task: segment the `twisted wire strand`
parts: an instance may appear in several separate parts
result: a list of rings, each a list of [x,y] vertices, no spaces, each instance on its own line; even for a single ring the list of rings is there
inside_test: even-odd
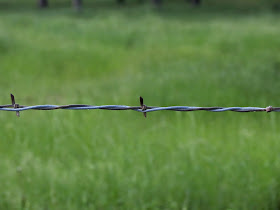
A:
[[[152,107],[146,106],[146,110],[142,110],[142,107],[129,106],[123,105],[106,105],[96,106],[80,104],[74,105],[65,105],[61,106],[57,105],[43,105],[25,106],[21,106],[18,108],[11,108],[11,105],[6,105],[0,106],[0,110],[3,111],[15,111],[38,110],[54,110],[58,109],[79,110],[89,110],[93,109],[114,110],[132,110],[145,113],[146,112],[150,112],[167,110],[172,111],[200,111],[223,112],[227,111],[242,112],[261,112],[259,111],[271,112],[266,110],[268,109],[266,108],[254,107],[202,107],[184,106],[180,106],[158,107]],[[280,107],[272,107],[272,111],[279,112],[280,112]]]
[[[280,107],[273,107],[269,106],[265,108],[255,107],[205,107],[183,106],[173,106],[165,107],[147,106],[143,103],[143,99],[144,98],[140,97],[140,106],[113,105],[104,105],[98,106],[82,104],[59,105],[44,105],[24,106],[17,104],[15,104],[15,100],[13,95],[11,93],[12,105],[0,105],[0,111],[13,111],[17,112],[18,117],[19,115],[19,111],[34,110],[54,110],[58,109],[77,110],[90,110],[94,109],[111,110],[131,110],[140,112],[144,113],[145,118],[146,117],[146,113],[150,112],[167,110],[170,111],[200,111],[223,112],[228,111],[239,112],[280,112]]]

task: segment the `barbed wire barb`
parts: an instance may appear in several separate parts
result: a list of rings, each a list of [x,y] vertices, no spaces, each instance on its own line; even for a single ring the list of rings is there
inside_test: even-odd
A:
[[[144,103],[144,101],[142,97],[140,95],[140,104],[142,111],[144,111],[148,108],[147,107]],[[147,113],[146,112],[143,112],[145,119],[147,115]]]
[[[172,106],[166,107],[148,106],[144,104],[144,99],[140,95],[140,106],[115,105],[103,105],[99,106],[82,104],[58,105],[40,105],[26,106],[20,105],[15,103],[15,98],[13,94],[10,94],[11,98],[12,104],[6,105],[0,105],[0,111],[15,111],[17,116],[20,117],[20,111],[33,110],[55,110],[59,109],[76,110],[90,110],[94,109],[111,110],[131,110],[141,112],[143,113],[146,119],[148,112],[161,111],[167,110],[168,111],[180,111],[184,112],[191,111],[201,111],[222,112],[228,111],[239,112],[280,112],[280,107],[275,107],[269,106],[265,108],[255,107],[205,107],[183,106]]]
[[[13,94],[10,94],[13,108],[15,109],[19,108],[19,104],[17,104],[15,103],[15,99]],[[16,114],[19,118],[20,116],[20,115],[19,111],[16,111]]]

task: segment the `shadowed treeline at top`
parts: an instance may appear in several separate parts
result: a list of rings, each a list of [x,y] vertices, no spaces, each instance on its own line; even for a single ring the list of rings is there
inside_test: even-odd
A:
[[[72,5],[75,9],[79,10],[81,9],[83,4],[83,0],[72,0]],[[44,8],[48,7],[49,3],[49,0],[36,0],[38,1],[38,5],[40,8]],[[152,4],[158,7],[161,6],[162,2],[162,0],[150,0]],[[195,6],[199,6],[201,2],[201,0],[188,0],[189,3]],[[122,5],[126,3],[126,0],[116,0],[116,3],[120,5]],[[141,0],[136,1],[139,3],[143,3],[145,1]]]
[[[185,5],[189,5],[193,7],[203,7],[221,9],[229,8],[248,9],[270,9],[273,11],[280,11],[280,0],[238,0],[234,1],[212,0],[156,0],[25,0],[21,1],[11,0],[2,0],[0,3],[0,10],[7,10],[15,8],[22,8],[20,9],[29,8],[63,8],[72,7],[77,10],[81,10],[83,8],[95,8],[99,7],[122,6],[138,6],[142,4],[150,5],[153,7],[164,7],[170,4],[177,4],[182,6]]]

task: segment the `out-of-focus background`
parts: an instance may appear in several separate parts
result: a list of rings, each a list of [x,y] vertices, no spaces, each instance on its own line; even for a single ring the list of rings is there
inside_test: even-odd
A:
[[[110,104],[139,105],[139,95],[143,96],[145,104],[152,106],[186,105],[193,106],[280,106],[280,0],[260,0],[142,1],[86,0],[82,1],[58,0],[41,1],[31,0],[0,0],[0,104],[11,104],[9,94],[13,93],[18,104],[23,105],[52,104],[86,104],[99,105]],[[144,118],[143,114],[131,111],[86,110],[82,111],[57,110],[53,111],[24,111],[18,119],[15,113],[0,111],[0,209],[206,209],[280,209],[280,143],[279,130],[280,114],[268,113],[154,112]]]

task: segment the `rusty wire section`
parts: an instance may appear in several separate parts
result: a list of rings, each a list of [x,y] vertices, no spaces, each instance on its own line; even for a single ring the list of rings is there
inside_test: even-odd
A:
[[[97,106],[81,104],[59,105],[45,105],[23,106],[15,103],[15,99],[13,94],[10,94],[12,103],[11,105],[0,105],[0,111],[15,111],[17,116],[20,116],[19,112],[27,110],[54,110],[58,109],[79,110],[101,109],[106,110],[132,110],[144,113],[145,118],[148,112],[168,110],[171,111],[201,111],[222,112],[226,111],[243,112],[280,112],[280,107],[275,107],[269,106],[265,108],[255,107],[204,107],[182,106],[159,107],[153,106],[147,106],[145,105],[142,97],[140,95],[140,106],[113,105],[105,105]]]

